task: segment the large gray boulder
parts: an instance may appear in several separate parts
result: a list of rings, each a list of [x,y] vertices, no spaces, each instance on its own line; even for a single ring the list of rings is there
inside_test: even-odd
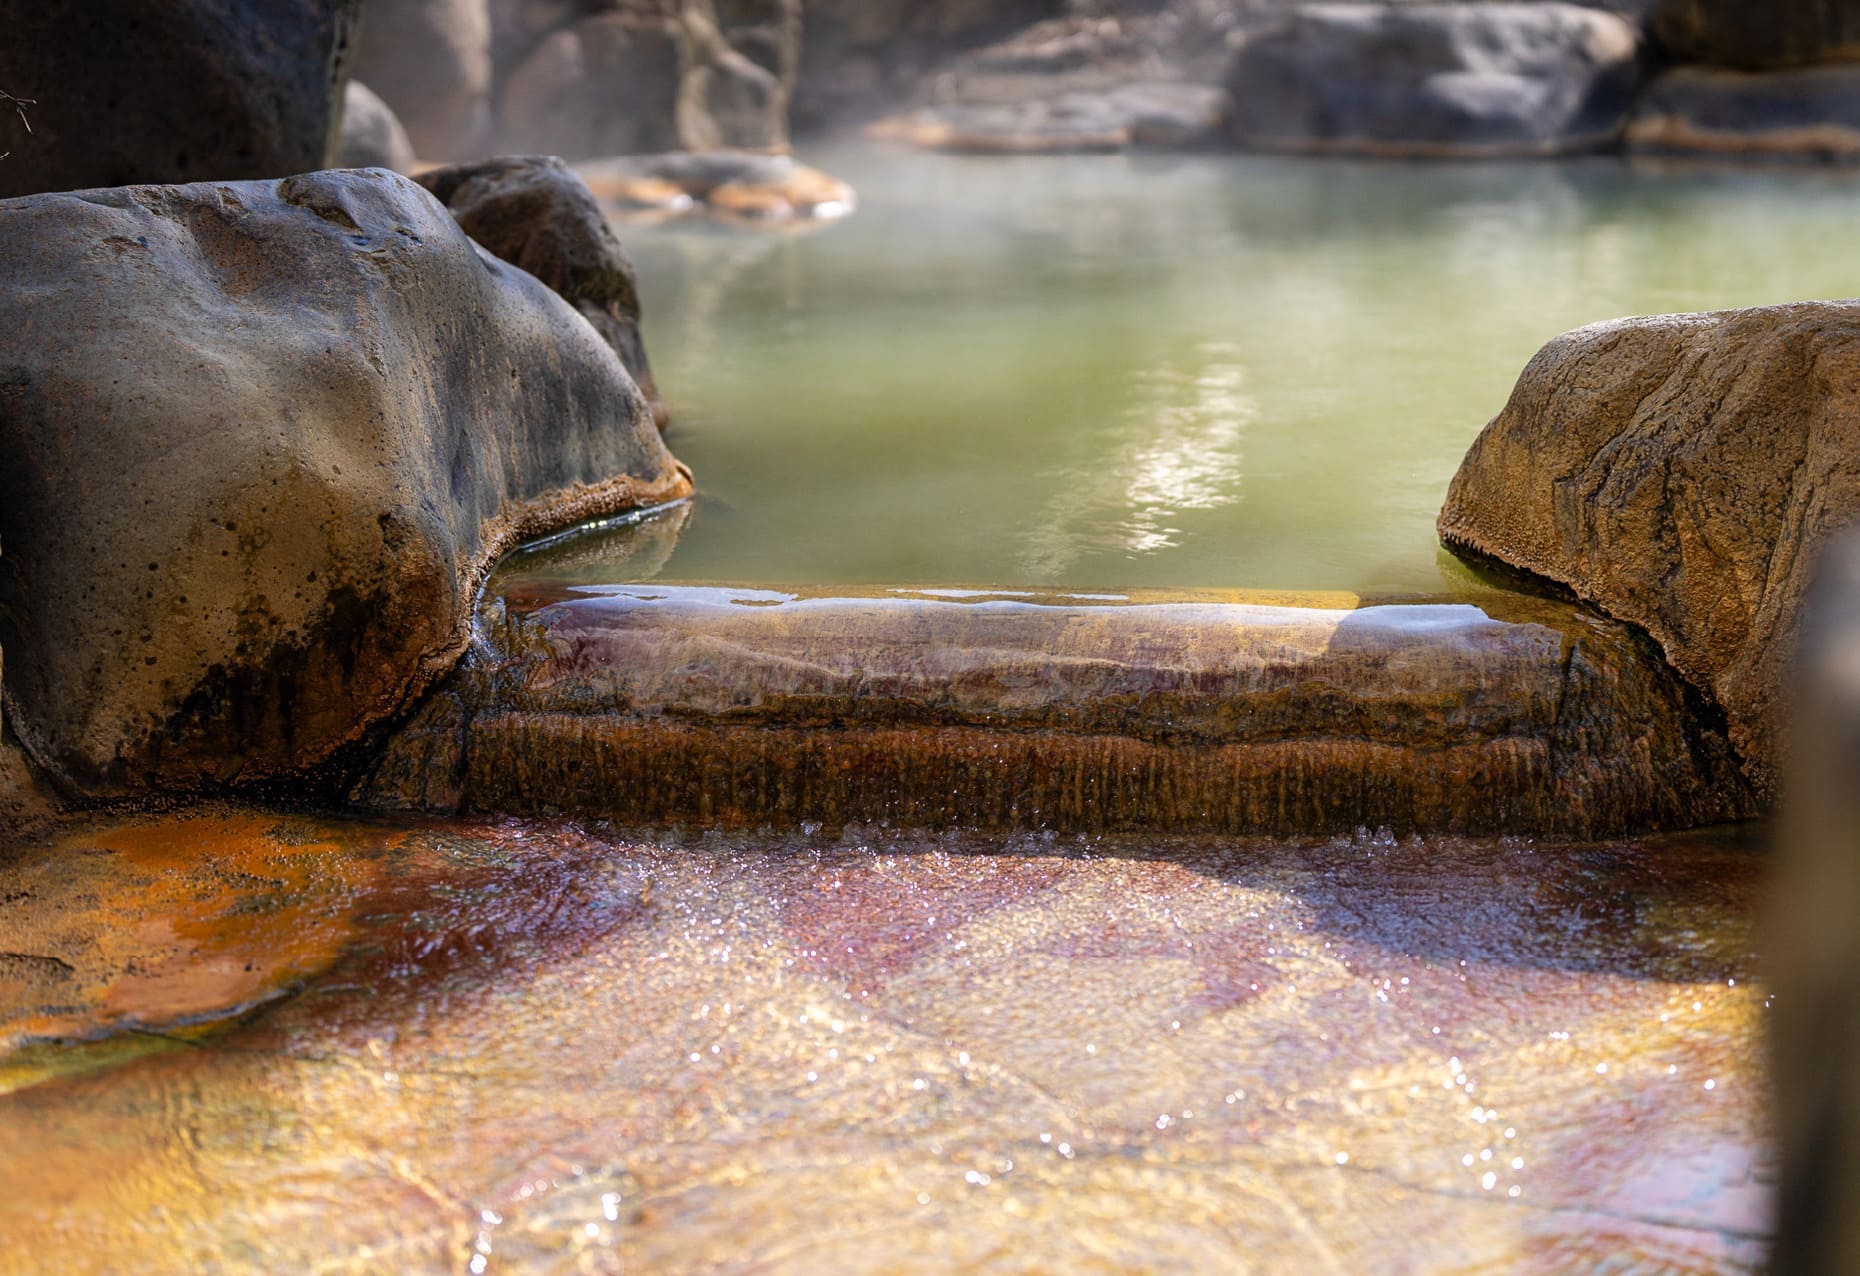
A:
[[[359,81],[352,79],[346,87],[339,140],[335,161],[335,167],[381,167],[404,173],[412,172],[417,159],[404,128],[385,102]]]
[[[493,254],[533,275],[571,303],[614,350],[650,402],[655,421],[663,428],[668,416],[655,384],[640,329],[641,315],[636,270],[585,182],[556,157],[510,157],[427,171],[416,180],[443,202],[470,237]]]
[[[178,182],[279,177],[325,166],[335,141],[346,64],[360,0],[87,0],[82,4],[47,4],[37,0],[0,0],[0,90],[33,101],[29,133],[10,109],[0,116],[0,197],[139,182]]]
[[[1860,302],[1806,302],[1744,311],[1617,320],[1576,330],[1550,341],[1528,364],[1505,407],[1473,444],[1449,489],[1438,527],[1447,547],[1551,581],[1653,636],[1679,672],[1718,704],[1753,781],[1772,793],[1781,761],[1779,730],[1788,710],[1789,652],[1801,613],[1809,565],[1828,536],[1860,515]]]
[[[1246,38],[1225,76],[1232,99],[1227,135],[1242,148],[1295,152],[1411,156],[1549,155],[1602,148],[1619,139],[1640,75],[1640,44],[1637,29],[1616,15],[1569,4],[1322,4],[1302,6],[1277,26]]]
[[[381,95],[404,125],[417,153],[430,160],[464,160],[478,158],[491,145],[492,31],[489,0],[368,0],[356,47],[354,73]]]
[[[1638,102],[1626,136],[1629,148],[1640,153],[1847,161],[1860,158],[1860,65],[1832,65],[1756,73],[1705,67],[1677,67],[1660,76]]]
[[[543,283],[479,250],[438,202],[412,182],[380,170],[346,170],[261,182],[95,190],[0,201],[0,452],[0,625],[7,723],[35,760],[67,788],[94,795],[200,787],[293,774],[330,760],[448,669],[466,644],[473,592],[492,561],[520,538],[690,490],[688,477],[661,445],[644,398],[601,336]]]
[[[1860,0],[1655,0],[1651,21],[1653,36],[1677,60],[1749,68],[1783,67],[1860,59]]]

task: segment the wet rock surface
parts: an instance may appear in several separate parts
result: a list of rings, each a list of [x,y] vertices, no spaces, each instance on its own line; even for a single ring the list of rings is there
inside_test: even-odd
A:
[[[928,590],[855,598],[699,587],[524,585],[520,567],[501,580],[484,644],[397,737],[363,791],[370,802],[429,809],[552,812],[744,826],[888,821],[899,826],[1317,832],[1367,827],[1580,835],[1712,823],[1752,810],[1728,743],[1645,641],[1615,623],[1528,598],[1494,606],[1282,607],[1235,595],[1088,598]]]
[[[1637,103],[1626,137],[1630,150],[1659,154],[1860,161],[1860,67],[1843,65],[1758,73],[1699,67],[1679,67],[1660,76]]]
[[[1588,846],[1370,837],[1276,843],[1175,839],[923,838],[865,830],[837,840],[640,837],[560,823],[446,823],[419,829],[233,811],[89,829],[3,854],[31,897],[0,900],[0,1021],[57,1000],[60,1042],[11,1034],[0,1072],[0,1269],[186,1271],[226,1261],[269,1269],[455,1271],[469,1264],[680,1271],[1052,1270],[1599,1269],[1757,1270],[1771,1219],[1761,1040],[1768,1013],[1749,924],[1763,862],[1742,838],[1718,832]],[[255,978],[295,994],[213,1027],[193,999],[177,1031],[173,953],[227,976],[225,1007],[248,1006]],[[247,940],[264,932],[295,937],[273,952]]]
[[[423,172],[416,180],[444,204],[471,238],[493,254],[531,274],[569,301],[611,346],[650,403],[656,423],[663,427],[669,415],[655,383],[641,332],[637,272],[585,182],[555,157],[507,157]]]
[[[1789,663],[1814,550],[1860,511],[1860,491],[1852,459],[1860,445],[1860,305],[1839,302],[1809,302],[1750,310],[1618,320],[1576,330],[1551,341],[1526,367],[1507,405],[1474,443],[1448,492],[1438,528],[1448,547],[1547,579],[1652,635],[1676,669],[1724,709],[1732,738],[1759,788],[1771,789],[1779,763],[1778,731],[1786,713]]]
[[[439,824],[423,830],[234,811],[105,826],[7,852],[7,880],[25,885],[0,903],[0,1019],[9,1027],[0,1100],[0,1270],[187,1270],[234,1253],[251,1266],[455,1271],[467,1263],[713,1270],[897,1270],[898,1265],[1022,1269],[1488,1267],[1569,1270],[1625,1261],[1689,1270],[1758,1270],[1772,1211],[1760,1044],[1768,1008],[1750,928],[1762,858],[1726,832],[1587,846],[1371,837],[1275,844],[1156,839],[928,839],[873,830],[756,843],[627,835],[566,824]],[[291,992],[251,1015],[256,988]]]
[[[1242,148],[1308,153],[1419,156],[1548,155],[1600,149],[1619,140],[1640,74],[1639,33],[1627,22],[1609,13],[1567,4],[1303,5],[1279,24],[1246,38],[1225,77],[1232,99],[1228,134]]]
[[[276,182],[123,188],[0,202],[0,324],[10,337],[0,368],[0,439],[10,460],[0,477],[0,633],[6,654],[6,722],[32,755],[66,785],[98,795],[243,781],[292,773],[325,761],[451,666],[466,640],[472,594],[492,560],[520,539],[590,516],[686,492],[689,480],[661,444],[642,396],[601,338],[555,292],[476,248],[439,204],[413,183],[379,170],[323,172]]]
[[[28,132],[9,108],[0,124],[0,197],[134,183],[273,178],[325,167],[335,143],[345,77],[361,0],[86,0],[82,5],[50,5],[29,0],[3,0],[0,5],[0,90],[33,101]]]

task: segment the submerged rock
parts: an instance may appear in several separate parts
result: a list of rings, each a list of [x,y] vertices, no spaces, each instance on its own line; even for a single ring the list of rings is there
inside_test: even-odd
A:
[[[585,183],[560,160],[553,157],[509,157],[424,172],[416,179],[446,205],[468,235],[488,251],[532,274],[570,302],[613,348],[650,403],[655,421],[663,429],[668,415],[653,377],[640,329],[640,306],[635,268]]]
[[[397,738],[362,792],[374,804],[754,825],[888,821],[902,826],[1305,833],[1361,827],[1587,835],[1739,818],[1752,810],[1728,743],[1647,643],[1622,626],[1554,604],[1519,599],[1516,619],[1495,620],[1473,606],[1396,606],[1324,611],[1214,599],[1122,605],[904,593],[855,599],[660,586],[526,589],[510,585],[496,653],[475,655]]]
[[[48,4],[38,0],[0,0],[0,91],[34,101],[28,133],[9,108],[0,121],[0,197],[131,183],[272,178],[325,167],[335,142],[349,52],[361,0],[87,0],[81,4]]]
[[[1721,706],[1749,773],[1763,792],[1771,791],[1779,758],[1777,730],[1786,709],[1789,660],[1810,563],[1824,538],[1860,513],[1860,303],[1806,302],[1751,310],[1627,319],[1585,327],[1553,339],[1527,365],[1506,407],[1474,442],[1450,488],[1438,525],[1447,547],[1547,579],[1652,635],[1679,672]]]
[[[345,90],[340,136],[335,159],[336,167],[381,167],[404,173],[412,172],[417,160],[406,131],[387,104],[358,80],[351,80]]]
[[[1233,99],[1228,132],[1233,143],[1245,148],[1295,152],[1415,156],[1551,155],[1602,148],[1619,139],[1640,75],[1640,41],[1634,26],[1612,14],[1564,3],[1519,4],[1473,3],[1400,5],[1324,4],[1301,6],[1280,25],[1246,38],[1225,77]]]
[[[353,1255],[355,1269],[454,1274],[485,1252],[492,1270],[682,1273],[1115,1272],[1740,1272],[1760,1269],[1771,1220],[1765,988],[1751,919],[1767,859],[1722,831],[1581,846],[1442,838],[1298,840],[922,835],[641,837],[558,822],[388,823],[218,812],[83,829],[12,855],[0,907],[0,1232],[29,1267],[61,1272],[313,1271]],[[236,1012],[293,987],[257,1016]]]
[[[856,205],[856,194],[849,185],[816,169],[798,163],[790,156],[726,150],[627,156],[579,164],[577,170],[597,197],[621,208],[676,215],[698,209],[733,219],[778,221],[799,218],[831,218],[848,214]]]
[[[644,400],[611,349],[567,303],[532,277],[480,251],[427,191],[382,170],[322,172],[276,182],[123,188],[0,202],[0,328],[10,336],[0,363],[0,526],[0,641],[6,650],[6,719],[35,759],[64,783],[97,795],[263,779],[324,762],[447,670],[466,642],[472,596],[491,561],[520,539],[600,513],[683,494],[689,479],[661,444]]]
[[[1690,67],[1674,69],[1658,78],[1637,104],[1626,135],[1631,150],[1660,154],[1720,155],[1850,161],[1860,158],[1860,66],[1825,66],[1768,72],[1751,72]]]

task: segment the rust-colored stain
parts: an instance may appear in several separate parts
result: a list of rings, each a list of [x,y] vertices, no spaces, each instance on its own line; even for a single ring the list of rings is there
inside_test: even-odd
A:
[[[1746,1271],[1761,1265],[1772,1205],[1762,1041],[1769,1011],[1751,924],[1764,863],[1746,834],[1717,831],[1587,845],[1378,835],[1280,840],[896,833],[637,836],[564,821],[455,821],[408,826],[221,810],[93,829],[9,854],[0,923],[13,949],[29,912],[80,969],[64,1024],[118,1030],[100,1042],[32,1045],[1,1056],[0,1272],[409,1271],[517,1270],[813,1273],[915,1270]],[[189,1041],[124,1031],[139,1015],[231,1013],[283,979],[296,991]],[[20,1023],[17,983],[6,985],[4,1014]]]
[[[354,831],[295,817],[229,811],[85,830],[14,855],[0,897],[0,1049],[44,1039],[86,1039],[129,1028],[162,1029],[232,1014],[275,996],[337,960],[356,933],[358,906],[382,886],[405,835],[389,830]]]

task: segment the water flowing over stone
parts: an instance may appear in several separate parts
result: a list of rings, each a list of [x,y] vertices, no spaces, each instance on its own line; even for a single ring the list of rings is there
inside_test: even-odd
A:
[[[374,803],[747,825],[870,822],[937,827],[1323,832],[1364,827],[1589,835],[1735,819],[1751,809],[1728,744],[1649,644],[1622,626],[1552,603],[1334,608],[1268,606],[1238,596],[1081,598],[928,590],[853,598],[700,587],[526,587],[513,581],[492,606],[485,641],[396,740],[363,791]]]
[[[1787,712],[1789,664],[1810,565],[1827,535],[1860,517],[1860,484],[1853,461],[1860,448],[1860,303],[1805,302],[1748,310],[1624,319],[1577,329],[1550,341],[1524,369],[1507,405],[1473,444],[1449,490],[1437,526],[1448,547],[1545,578],[1650,633],[1679,671],[1723,707],[1732,737],[1759,787],[1771,789],[1780,760],[1779,731]]]
[[[816,1272],[1007,1271],[1755,1270],[1762,1262],[1773,1181],[1760,1041],[1769,1015],[1750,918],[1765,862],[1744,839],[1718,831],[1585,846],[1369,836],[1287,842],[903,835],[653,838],[558,822],[439,822],[417,827],[211,808],[188,815],[91,825],[4,855],[0,902],[0,1270],[185,1273],[227,1264],[263,1270],[487,1271]]]

